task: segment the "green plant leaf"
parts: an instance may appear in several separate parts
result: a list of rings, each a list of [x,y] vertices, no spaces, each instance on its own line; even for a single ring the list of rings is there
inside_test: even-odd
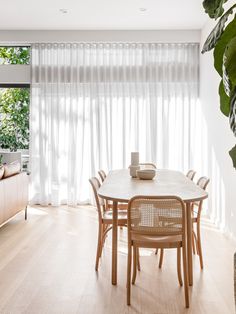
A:
[[[236,170],[236,144],[229,152],[229,154],[231,158],[233,163],[233,166]]]
[[[236,4],[235,4],[228,10],[226,12],[220,19],[207,38],[203,46],[202,53],[204,53],[211,50],[211,49],[215,47],[216,44],[220,38],[224,31],[225,23],[227,22],[229,15],[233,13],[233,10],[236,6]]]
[[[216,19],[223,14],[224,10],[223,5],[227,0],[204,0],[203,2],[203,6],[205,10],[205,11],[209,16],[210,18],[214,18]]]
[[[234,37],[228,44],[225,49],[225,51],[223,57],[223,78],[224,88],[227,95],[230,96],[236,85],[236,37]]]
[[[219,86],[220,105],[220,109],[223,114],[228,117],[230,112],[230,96],[229,98],[225,92],[224,87],[222,79]]]
[[[236,88],[235,88],[230,100],[230,110],[229,119],[230,127],[236,137]]]
[[[227,45],[232,38],[236,37],[236,16],[227,26],[224,31],[220,39],[217,43],[214,50],[214,64],[215,68],[221,77],[222,77],[223,73],[223,69],[222,71],[223,65],[223,56]]]

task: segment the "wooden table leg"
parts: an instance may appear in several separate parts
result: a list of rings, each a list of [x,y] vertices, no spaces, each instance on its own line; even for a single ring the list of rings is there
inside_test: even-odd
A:
[[[186,203],[186,207],[187,225],[187,253],[188,265],[188,269],[189,285],[192,286],[193,284],[193,274],[192,255],[192,222],[191,207],[191,203],[187,202],[189,203]]]
[[[112,225],[113,223],[112,234],[112,284],[115,285],[117,284],[117,214],[118,216],[117,209],[117,202],[115,201],[113,201],[113,220]]]

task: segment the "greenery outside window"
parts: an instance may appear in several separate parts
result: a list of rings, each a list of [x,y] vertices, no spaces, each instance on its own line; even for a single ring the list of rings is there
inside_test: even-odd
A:
[[[0,47],[0,65],[14,65],[18,64],[29,65],[30,63],[30,48],[28,47]]]
[[[30,88],[13,82],[5,85],[0,83],[0,149],[7,149],[12,151],[29,149],[29,114],[30,92]],[[6,65],[26,65],[30,64],[30,47],[0,47],[0,67]]]
[[[30,92],[29,88],[0,88],[0,145],[2,149],[10,149],[11,151],[15,151],[18,149],[29,149],[29,110]]]

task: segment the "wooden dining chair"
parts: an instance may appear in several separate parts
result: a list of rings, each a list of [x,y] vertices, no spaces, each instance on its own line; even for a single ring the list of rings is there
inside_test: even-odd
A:
[[[101,185],[99,181],[96,177],[93,177],[89,179],[90,184],[91,184],[95,200],[97,210],[98,214],[98,231],[97,252],[96,257],[95,268],[96,272],[98,270],[99,260],[101,256],[103,247],[106,237],[107,233],[112,229],[112,224],[113,214],[112,210],[106,210],[104,200],[99,197],[97,192],[99,188]],[[127,211],[121,210],[123,211],[118,211],[118,226],[126,226],[127,224]]]
[[[99,169],[98,174],[102,182],[104,182],[105,178],[106,178],[106,174],[104,170],[100,170]]]
[[[187,177],[191,180],[193,181],[194,177],[196,173],[197,172],[193,170],[189,170],[186,175],[186,177]]]
[[[185,210],[185,206],[183,202],[180,198],[173,196],[168,196],[162,197],[152,196],[148,197],[144,196],[136,196],[129,201],[128,208],[128,248],[127,271],[127,305],[131,305],[131,278],[132,258],[133,260],[133,269],[132,284],[134,284],[136,279],[137,257],[137,249],[142,248],[162,248],[168,249],[173,248],[177,248],[177,272],[180,285],[182,285],[181,266],[181,253],[182,251],[185,299],[185,304],[188,309],[189,305],[189,298],[188,283],[187,268],[186,245],[186,233]]]
[[[203,268],[203,258],[202,254],[201,235],[201,215],[203,203],[203,199],[202,201],[192,203],[191,207],[192,215],[192,221],[193,225],[192,230],[192,240],[193,252],[195,255],[195,244],[197,253],[199,256],[200,266],[202,270]],[[205,191],[210,181],[210,179],[204,176],[197,181],[197,185]],[[195,233],[194,226],[195,224],[196,226],[196,231]]]

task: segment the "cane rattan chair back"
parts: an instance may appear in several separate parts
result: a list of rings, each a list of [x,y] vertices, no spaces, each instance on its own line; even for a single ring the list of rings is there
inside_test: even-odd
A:
[[[146,198],[141,196],[137,196],[130,201],[128,209],[128,230],[132,233],[139,233],[147,235],[162,236],[178,235],[182,235],[184,231],[185,215],[185,209],[184,204],[181,199],[172,196],[168,197],[150,197]]]
[[[106,174],[104,170],[99,170],[98,173],[100,178],[103,183],[106,177]]]
[[[197,185],[203,189],[206,190],[206,188],[210,181],[210,179],[204,176],[198,179],[200,180],[197,181]]]
[[[189,170],[186,175],[190,180],[193,180],[196,173],[197,172],[193,170]]]

